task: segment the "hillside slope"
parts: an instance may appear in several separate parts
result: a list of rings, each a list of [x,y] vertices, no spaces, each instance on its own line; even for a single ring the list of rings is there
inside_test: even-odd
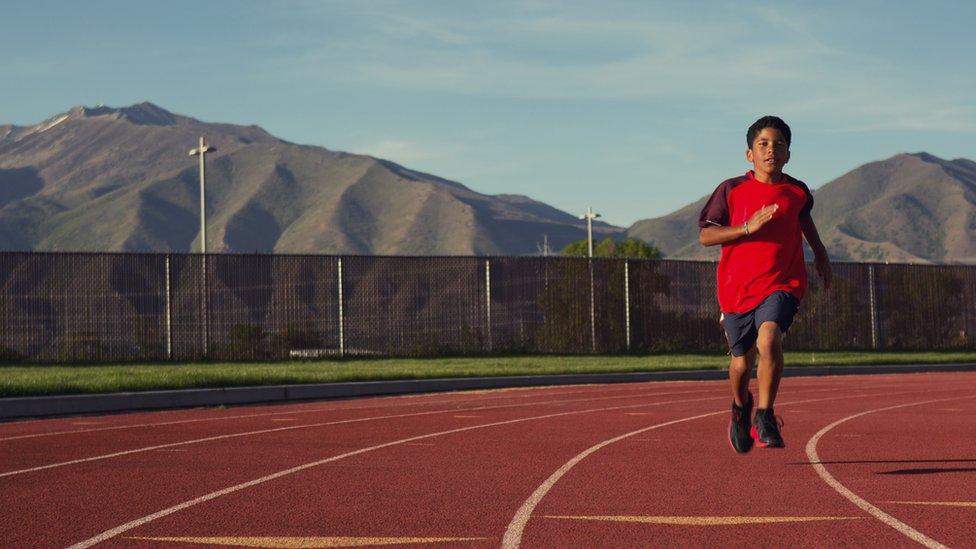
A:
[[[0,126],[0,250],[121,251],[187,251],[199,249],[199,187],[197,159],[186,155],[202,134],[218,151],[207,156],[207,217],[208,251],[220,252],[332,253],[411,255],[504,255],[535,254],[546,235],[554,249],[585,236],[585,225],[574,216],[524,196],[480,194],[458,183],[375,158],[286,142],[257,127],[206,123],[169,112],[149,102],[122,108],[77,107],[31,127]],[[623,235],[622,229],[597,222],[595,236]]]
[[[913,154],[899,154],[888,159],[863,165],[815,190],[813,216],[829,254],[834,260],[927,263],[976,263],[976,162],[967,159],[945,160],[924,152]],[[627,231],[628,236],[655,241],[669,257],[691,259],[717,259],[718,247],[703,249],[697,242],[697,218],[707,198],[703,198],[667,216],[635,222]]]

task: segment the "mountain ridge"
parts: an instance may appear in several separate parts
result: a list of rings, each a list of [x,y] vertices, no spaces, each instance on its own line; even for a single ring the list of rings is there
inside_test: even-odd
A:
[[[482,194],[458,182],[409,168],[385,159],[287,142],[254,125],[203,122],[147,102],[122,107],[76,106],[30,126],[0,125],[0,249],[70,251],[189,251],[199,249],[199,186],[197,162],[186,154],[202,135],[218,150],[207,156],[208,250],[220,252],[308,253],[406,255],[534,255],[545,238],[555,250],[586,236],[585,224],[575,216],[521,194]],[[965,158],[946,160],[924,151],[900,154],[860,166],[814,190],[814,218],[828,251],[834,260],[928,263],[976,263],[976,162]],[[595,221],[594,239],[634,237],[651,243],[672,259],[717,259],[720,247],[702,248],[698,243],[697,218],[707,195],[665,216],[639,220],[626,229]]]
[[[72,251],[191,251],[199,248],[199,188],[197,163],[186,155],[202,134],[218,150],[207,156],[208,250],[224,252],[388,254],[395,255],[517,255],[534,253],[546,234],[555,247],[585,237],[585,225],[574,216],[525,196],[481,194],[455,181],[407,168],[388,160],[292,143],[276,137],[258,126],[206,123],[147,102],[126,107],[78,106],[31,126],[0,125],[0,248]],[[597,222],[593,228],[596,237],[623,235],[624,229]]]
[[[844,261],[877,261],[923,263],[976,263],[976,162],[964,158],[945,160],[926,152],[896,154],[890,158],[864,164],[814,190],[813,216],[823,241],[832,259]],[[704,248],[697,243],[697,217],[708,196],[665,216],[637,221],[626,230],[629,237],[655,240],[668,257],[687,259],[717,259],[720,247]]]

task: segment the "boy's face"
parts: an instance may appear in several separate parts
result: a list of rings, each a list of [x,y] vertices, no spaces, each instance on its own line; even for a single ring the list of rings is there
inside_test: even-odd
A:
[[[750,149],[746,151],[746,159],[753,164],[756,175],[779,175],[791,156],[786,140],[780,131],[774,128],[763,128],[756,137]]]

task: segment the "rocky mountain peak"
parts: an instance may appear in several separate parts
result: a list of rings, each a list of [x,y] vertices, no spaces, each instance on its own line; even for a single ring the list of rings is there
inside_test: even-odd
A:
[[[69,118],[74,119],[105,117],[121,120],[125,120],[134,124],[165,126],[172,125],[177,122],[177,116],[170,112],[150,102],[143,102],[131,106],[115,108],[100,104],[93,107],[83,106],[76,106],[66,113]]]

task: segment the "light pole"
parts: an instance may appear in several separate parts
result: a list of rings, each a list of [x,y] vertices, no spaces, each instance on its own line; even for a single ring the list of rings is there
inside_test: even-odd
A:
[[[580,220],[585,219],[587,222],[588,246],[588,255],[591,259],[593,255],[592,230],[592,220],[601,217],[601,214],[592,212],[592,208],[588,207],[586,213],[579,217]]]
[[[590,305],[591,351],[596,354],[595,329],[595,312],[594,277],[592,257],[593,257],[592,230],[592,220],[601,216],[599,213],[594,213],[591,207],[587,207],[587,212],[579,218],[587,220],[589,277],[590,287]]]
[[[200,136],[199,147],[189,151],[190,156],[200,156],[200,206],[201,226],[200,230],[201,240],[201,253],[205,254],[207,251],[206,245],[207,241],[206,237],[205,194],[205,154],[211,152],[216,152],[216,148],[205,144],[204,137]]]
[[[206,246],[207,240],[206,236],[205,195],[205,154],[211,152],[215,152],[216,148],[205,144],[204,137],[200,136],[199,147],[189,151],[189,156],[200,156],[200,207],[201,225],[200,229],[201,247],[202,291],[202,312],[204,328],[202,332],[203,338],[203,357],[208,356],[209,332],[209,314]]]

